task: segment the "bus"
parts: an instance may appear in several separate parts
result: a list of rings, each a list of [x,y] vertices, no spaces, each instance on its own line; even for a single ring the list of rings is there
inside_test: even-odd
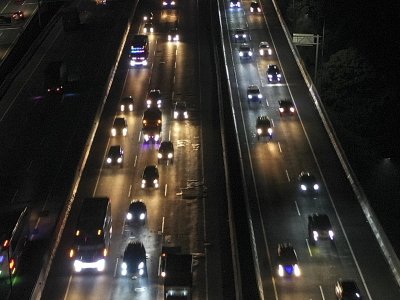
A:
[[[149,40],[147,35],[135,35],[133,38],[130,48],[129,59],[130,57],[130,65],[133,66],[140,65],[147,66],[148,62],[149,46]]]
[[[106,264],[106,257],[107,257],[111,241],[112,229],[111,202],[108,197],[97,197],[93,198],[85,198],[79,215],[75,233],[73,246],[70,250],[69,256],[73,262],[73,270],[78,273],[83,270],[90,269],[100,272],[104,271]]]
[[[9,278],[16,274],[19,263],[21,257],[28,237],[27,214],[27,207],[3,211],[0,214],[0,278]]]

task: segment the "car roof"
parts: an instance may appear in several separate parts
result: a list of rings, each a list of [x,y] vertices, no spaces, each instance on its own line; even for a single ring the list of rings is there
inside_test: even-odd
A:
[[[144,246],[142,242],[130,242],[125,249],[124,255],[124,259],[128,258],[129,259],[135,258],[138,256],[145,257],[146,255],[145,247]]]
[[[156,165],[147,165],[144,170],[143,176],[153,174],[158,174],[158,169]]]
[[[186,102],[182,101],[178,101],[180,102],[175,102],[175,109],[186,109],[187,105],[186,106]]]
[[[279,244],[278,247],[278,254],[281,260],[283,259],[284,261],[289,262],[297,262],[297,256],[295,251],[292,245],[290,244]]]
[[[265,41],[261,41],[259,45],[260,46],[268,46],[269,48],[269,43]]]
[[[146,205],[145,204],[142,200],[138,199],[133,199],[135,200],[132,200],[129,206],[129,209],[137,208],[138,209],[146,209]]]
[[[235,32],[243,32],[246,31],[242,28],[237,28],[236,27]]]
[[[277,101],[279,102],[279,105],[284,106],[293,106],[293,102],[292,101],[288,99],[283,99],[285,100],[281,100]]]
[[[312,222],[320,228],[323,229],[328,229],[332,227],[328,216],[325,214],[314,214],[312,215],[311,216]]]
[[[131,96],[128,96],[121,98],[121,102],[133,102],[133,97]]]
[[[119,153],[122,149],[123,148],[119,145],[112,145],[114,146],[110,146],[109,151],[109,153],[113,152],[114,153]]]
[[[256,85],[249,85],[247,89],[250,90],[259,90],[259,87]]]
[[[257,124],[266,124],[270,125],[271,122],[270,121],[268,117],[266,116],[260,116],[258,117],[257,118]]]
[[[242,45],[241,43],[239,47],[242,49],[250,49],[250,45],[246,43],[242,43]]]
[[[126,125],[126,121],[125,118],[121,117],[117,117],[116,119],[115,117],[114,124],[115,125]]]
[[[353,292],[357,291],[358,292],[359,290],[357,285],[355,281],[351,280],[339,280],[339,282],[343,289],[346,294],[349,292]]]
[[[170,141],[162,141],[160,145],[159,150],[164,149],[164,148],[167,149],[173,149],[173,143]]]
[[[259,6],[259,3],[255,1],[252,1],[251,4],[251,6],[255,6],[255,5]]]

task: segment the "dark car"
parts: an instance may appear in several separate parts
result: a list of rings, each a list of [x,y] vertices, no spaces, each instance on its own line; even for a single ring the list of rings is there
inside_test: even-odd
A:
[[[293,247],[290,243],[282,243],[278,245],[278,258],[277,260],[278,264],[277,271],[279,276],[281,277],[288,276],[293,276],[298,277],[302,274],[301,273],[296,252]]]
[[[177,27],[176,27],[169,29],[167,40],[168,38],[168,42],[179,42],[180,38],[179,35],[179,31]]]
[[[261,12],[261,8],[259,3],[255,1],[252,1],[250,5],[250,12],[253,13],[259,13]]]
[[[143,172],[142,177],[141,187],[143,188],[150,187],[158,188],[159,186],[159,174],[158,169],[156,165],[150,165],[146,166]]]
[[[165,8],[174,8],[176,5],[176,1],[174,0],[162,0],[162,7]]]
[[[124,156],[123,148],[119,145],[113,145],[115,146],[110,146],[107,156],[107,157],[106,161],[108,165],[117,165],[121,167],[123,166],[123,154]]]
[[[363,299],[360,291],[355,281],[351,280],[341,280],[341,279],[336,282],[335,287],[335,292],[337,299],[342,300],[361,300]]]
[[[230,0],[230,8],[239,8],[241,7],[241,3],[240,0]]]
[[[133,110],[134,104],[134,100],[132,96],[126,96],[128,97],[123,97],[120,101],[120,111],[123,112],[127,111],[132,112]]]
[[[256,101],[260,103],[261,103],[262,95],[258,86],[256,85],[249,85],[247,89],[247,96],[248,102],[252,101]]]
[[[281,80],[281,74],[279,69],[277,65],[275,65],[269,64],[267,70],[267,76],[268,82],[280,82]]]
[[[294,105],[292,101],[288,99],[283,99],[285,100],[279,100],[279,111],[281,116],[286,115],[292,115],[295,113],[295,109]]]
[[[308,218],[308,226],[309,240],[314,243],[322,239],[330,240],[333,241],[334,237],[334,232],[328,216],[325,214],[320,214],[314,213],[316,214],[309,215]]]
[[[161,108],[162,104],[162,98],[161,91],[158,89],[151,89],[149,93],[147,98],[146,103],[147,108],[154,107]]]
[[[174,103],[173,112],[173,119],[178,120],[185,120],[189,118],[188,112],[187,110],[187,106],[186,102],[182,101],[179,101]]]
[[[259,141],[260,137],[267,137],[270,139],[272,139],[272,135],[273,131],[272,128],[272,124],[270,120],[267,116],[260,116],[257,118],[256,125],[256,129],[257,141],[258,139]]]
[[[121,265],[121,275],[124,276],[135,277],[133,278],[139,277],[143,277],[147,276],[146,255],[146,251],[143,243],[139,242],[130,242],[125,249]]]
[[[149,33],[153,33],[154,31],[154,27],[152,23],[150,22],[146,22],[143,27],[143,33],[145,34]]]
[[[23,11],[17,11],[12,14],[12,18],[15,20],[22,20],[26,17],[25,16]]]
[[[162,141],[158,150],[158,163],[160,163],[162,161],[170,161],[172,164],[174,160],[174,147],[172,142],[170,141]]]
[[[177,246],[162,246],[162,247],[159,264],[159,270],[158,275],[164,278],[165,276],[166,278],[166,262],[168,255],[172,254],[172,255],[181,253],[181,247]]]
[[[233,37],[235,42],[246,42],[248,37],[247,38],[247,34],[245,30],[241,28],[238,28],[234,30]]]
[[[142,200],[138,200],[134,199],[130,203],[127,214],[126,215],[126,221],[127,225],[130,225],[138,223],[143,224],[146,222],[147,214],[147,209],[145,204]]]
[[[154,15],[152,14],[154,13],[150,12],[146,14],[143,16],[143,21],[149,21],[153,20]]]
[[[114,137],[119,135],[126,136],[127,134],[127,123],[125,118],[121,117],[117,117],[114,121],[113,126],[111,130],[111,135]]]
[[[253,52],[251,47],[246,43],[242,43],[239,47],[239,56],[240,60],[247,59],[251,59],[253,55]]]
[[[319,185],[314,175],[307,171],[303,171],[299,174],[298,179],[299,186],[301,191],[305,193],[309,192],[313,193],[318,192],[319,188]]]

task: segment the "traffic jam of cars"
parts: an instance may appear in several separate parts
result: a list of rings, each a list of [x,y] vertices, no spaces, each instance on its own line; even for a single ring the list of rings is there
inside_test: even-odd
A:
[[[268,90],[273,88],[282,86],[284,82],[283,72],[280,63],[274,55],[275,52],[270,41],[262,40],[255,45],[250,34],[251,29],[247,27],[236,27],[230,28],[230,38],[232,49],[237,50],[232,52],[232,58],[241,69],[246,64],[257,65],[261,81],[257,82],[248,80],[249,83],[244,93],[239,96],[245,98],[251,110],[256,109],[266,102],[268,107],[274,102],[282,121],[292,121],[297,114],[297,108],[292,98],[270,99]],[[319,246],[325,245],[325,241],[329,241],[328,245],[334,243],[336,238],[335,230],[327,213],[316,211],[307,216],[306,223],[307,233],[306,238],[310,253]],[[276,266],[276,273],[281,279],[302,277],[303,273],[300,268],[299,259],[294,247],[289,241],[284,240],[277,245]],[[301,172],[293,182],[297,185],[297,195],[302,198],[315,201],[320,196],[321,186],[316,175],[307,170]],[[250,4],[237,0],[227,0],[227,11],[235,17],[237,12],[243,10],[247,26],[261,14],[263,10],[261,3],[252,0]],[[256,115],[255,128],[251,135],[256,137],[257,142],[271,142],[275,139],[274,132],[274,120],[264,112]],[[354,280],[343,280],[339,279],[333,289],[338,299],[362,299],[361,293]],[[251,103],[257,103],[256,107]]]

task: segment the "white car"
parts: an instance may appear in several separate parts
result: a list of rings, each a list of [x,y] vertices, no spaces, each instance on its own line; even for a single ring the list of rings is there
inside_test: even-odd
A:
[[[244,43],[239,46],[239,55],[240,59],[251,59],[253,55],[253,52],[251,48],[248,44]]]
[[[256,85],[249,85],[247,89],[247,94],[248,102],[253,101],[257,101],[260,103],[261,103],[262,95],[258,86]]]
[[[259,48],[259,52],[260,56],[271,55],[272,55],[272,50],[268,42],[264,41],[262,41],[261,43],[260,41]]]

